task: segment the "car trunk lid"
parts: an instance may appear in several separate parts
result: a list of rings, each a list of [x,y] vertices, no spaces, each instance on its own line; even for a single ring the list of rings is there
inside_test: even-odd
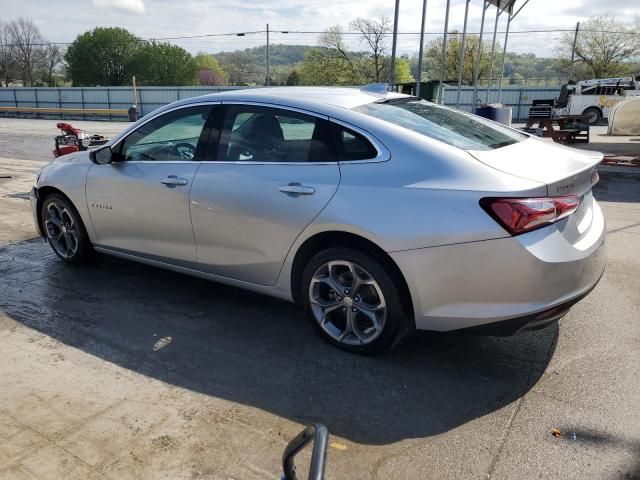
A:
[[[576,195],[580,197],[590,191],[597,178],[594,171],[604,156],[599,152],[581,151],[551,143],[535,138],[530,138],[524,141],[507,146],[491,150],[479,151],[468,151],[471,155],[481,162],[491,167],[509,174],[547,184],[548,196]]]

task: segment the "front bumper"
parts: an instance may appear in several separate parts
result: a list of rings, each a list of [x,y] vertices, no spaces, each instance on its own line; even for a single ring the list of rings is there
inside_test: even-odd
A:
[[[31,188],[30,197],[30,201],[33,218],[36,232],[39,236],[44,236],[38,217],[38,206],[39,202],[38,191],[35,186]]]
[[[578,242],[571,244],[557,227],[553,225],[524,235],[477,242],[396,252],[390,254],[404,274],[412,297],[417,329],[444,331],[473,328],[484,325],[486,331],[501,334],[512,333],[549,324],[564,315],[570,306],[577,302],[596,286],[605,268],[605,225],[601,210],[594,201],[593,220],[588,233]],[[506,322],[501,328],[495,328],[501,322]]]

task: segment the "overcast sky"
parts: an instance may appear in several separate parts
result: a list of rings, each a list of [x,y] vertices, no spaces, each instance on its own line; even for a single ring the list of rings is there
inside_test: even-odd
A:
[[[146,38],[264,30],[268,21],[272,30],[322,30],[328,26],[338,24],[348,27],[349,20],[359,16],[393,15],[394,0],[253,0],[76,0],[72,3],[40,0],[0,0],[0,22],[23,16],[33,19],[49,41],[66,42],[73,40],[78,34],[98,26],[121,26],[141,37]],[[615,15],[620,19],[628,20],[640,14],[640,0],[530,0],[512,24],[512,31],[539,29],[573,29],[576,23],[594,15],[611,14],[615,4]],[[224,37],[174,41],[191,52],[202,50],[210,52],[243,48],[264,44],[264,34],[241,37]],[[514,34],[509,38],[509,50],[543,56],[552,54],[559,34]],[[418,32],[420,28],[421,0],[400,0],[399,32]],[[443,32],[445,0],[428,0],[427,32]],[[274,33],[271,38],[272,43],[315,44],[318,35],[285,34]],[[462,29],[465,0],[451,0],[450,29]],[[482,0],[471,0],[469,32],[479,31]],[[400,53],[415,53],[418,48],[418,36],[401,34],[398,48]],[[494,9],[488,12],[485,29],[493,29]],[[525,0],[516,0],[516,10]],[[499,30],[504,30],[504,19]]]

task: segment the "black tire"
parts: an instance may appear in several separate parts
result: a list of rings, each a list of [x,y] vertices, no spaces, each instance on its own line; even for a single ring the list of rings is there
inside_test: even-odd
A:
[[[412,330],[413,320],[409,316],[410,308],[404,305],[402,293],[399,284],[385,266],[383,261],[374,257],[349,248],[331,248],[320,252],[310,259],[304,270],[301,281],[302,289],[300,297],[304,308],[313,326],[326,341],[335,346],[351,353],[370,355],[377,355],[395,346],[406,334]],[[386,310],[384,320],[378,334],[370,342],[362,344],[348,344],[335,338],[322,327],[313,310],[311,298],[311,284],[315,274],[322,268],[326,266],[328,262],[348,262],[353,264],[374,280],[381,291]],[[346,307],[341,306],[340,310],[346,311]],[[350,301],[357,300],[357,294]],[[314,284],[322,283],[314,279]],[[366,321],[367,317],[357,317]],[[343,290],[345,301],[347,296]]]
[[[589,107],[583,111],[582,116],[587,120],[590,125],[595,125],[599,123],[602,119],[602,113],[599,108],[595,107]]]
[[[78,265],[85,264],[90,258],[93,252],[92,246],[81,217],[72,203],[65,196],[55,193],[46,196],[41,203],[41,218],[44,235],[55,254],[66,263],[73,265]],[[74,228],[69,228],[69,232],[73,231],[74,235],[76,239],[75,248],[67,249],[68,255],[63,254],[60,247],[55,246],[54,232],[60,234],[61,230],[55,232],[50,229],[58,228],[53,225],[48,225],[54,222],[47,221],[48,215],[48,211],[53,204],[65,210],[63,222],[69,225],[73,224]],[[64,243],[66,247],[66,238]],[[69,218],[73,221],[69,222]]]

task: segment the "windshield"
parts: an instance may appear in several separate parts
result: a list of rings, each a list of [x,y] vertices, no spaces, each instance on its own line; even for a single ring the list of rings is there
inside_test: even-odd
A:
[[[465,150],[490,150],[513,144],[525,140],[527,136],[496,123],[468,113],[422,100],[409,99],[380,103],[370,103],[356,107],[352,110],[375,117]]]

